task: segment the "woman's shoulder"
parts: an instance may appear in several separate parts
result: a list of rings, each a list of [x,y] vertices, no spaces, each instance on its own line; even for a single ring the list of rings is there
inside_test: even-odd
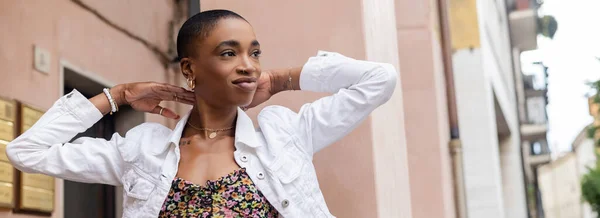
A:
[[[259,120],[262,119],[274,119],[278,118],[281,119],[285,119],[283,120],[297,116],[298,114],[291,109],[287,107],[279,105],[271,105],[262,109],[259,113],[257,117]]]
[[[144,122],[132,128],[127,132],[126,137],[143,136],[147,136],[150,134],[156,136],[166,136],[170,134],[172,130],[162,124],[153,122]]]
[[[135,160],[138,155],[143,151],[148,150],[160,149],[162,147],[166,146],[172,131],[171,129],[161,124],[157,123],[150,122],[146,122],[138,125],[132,128],[126,133],[125,138],[125,143],[119,148],[125,160]]]
[[[298,113],[287,107],[278,105],[271,105],[273,106],[268,106],[261,110],[257,117],[257,121],[259,128],[264,134],[265,131],[269,135],[273,135],[274,132],[276,135],[285,134],[293,134],[297,128],[294,128],[299,125],[300,117]]]
[[[260,134],[264,139],[266,145],[270,149],[290,152],[294,154],[308,154],[307,149],[303,147],[304,143],[299,139],[307,138],[306,133],[300,130],[306,127],[306,123],[302,121],[301,115],[288,107],[277,105],[265,107],[259,114],[258,121]]]

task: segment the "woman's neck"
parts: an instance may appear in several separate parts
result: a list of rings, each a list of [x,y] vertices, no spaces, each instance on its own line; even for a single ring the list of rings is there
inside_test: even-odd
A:
[[[235,125],[237,114],[237,107],[233,106],[224,108],[225,107],[216,107],[212,106],[199,102],[193,108],[188,121],[191,125],[202,128],[211,129],[221,129],[233,127]]]

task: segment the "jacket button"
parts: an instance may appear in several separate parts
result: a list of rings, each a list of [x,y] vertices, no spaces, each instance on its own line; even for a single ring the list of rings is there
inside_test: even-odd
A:
[[[289,205],[289,201],[286,199],[284,199],[281,204],[282,204],[282,206],[283,208],[287,208]]]
[[[264,179],[265,176],[263,172],[259,172],[257,175],[258,179],[262,179],[260,180]]]
[[[246,155],[242,155],[244,156],[240,156],[242,157],[240,158],[242,162],[247,162],[248,161],[248,157]]]
[[[131,192],[134,186],[135,185],[130,185],[128,189],[130,192]]]

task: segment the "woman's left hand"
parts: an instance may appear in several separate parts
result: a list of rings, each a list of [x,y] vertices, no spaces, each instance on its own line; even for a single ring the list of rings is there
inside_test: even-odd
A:
[[[262,72],[257,82],[257,88],[251,103],[248,105],[242,108],[245,110],[252,108],[259,105],[263,103],[269,99],[275,94],[274,92],[272,83],[274,79],[273,78],[273,73],[266,71],[267,72]]]

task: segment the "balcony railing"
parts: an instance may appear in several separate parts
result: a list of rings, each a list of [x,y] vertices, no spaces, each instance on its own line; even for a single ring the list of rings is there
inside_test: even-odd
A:
[[[545,70],[548,69],[544,67],[541,71],[527,75],[523,75],[523,85],[525,93],[525,106],[525,112],[524,110],[525,117],[524,124],[539,125],[547,125],[547,115],[546,111],[547,101],[547,81],[545,75],[546,75]]]
[[[547,135],[548,128],[546,124],[522,124],[521,127],[522,140],[531,141],[536,141],[544,139],[546,139]]]

